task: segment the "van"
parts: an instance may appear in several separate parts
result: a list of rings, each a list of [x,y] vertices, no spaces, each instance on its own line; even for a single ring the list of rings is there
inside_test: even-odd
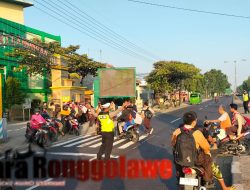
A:
[[[200,104],[202,101],[201,94],[199,93],[191,93],[190,96],[190,102],[191,106],[193,104]]]

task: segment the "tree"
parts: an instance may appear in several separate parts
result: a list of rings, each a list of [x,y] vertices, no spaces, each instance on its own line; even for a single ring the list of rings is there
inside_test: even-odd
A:
[[[21,89],[21,84],[19,80],[15,78],[12,77],[8,77],[6,81],[6,91],[5,95],[6,107],[8,108],[9,112],[9,118],[12,118],[12,107],[15,105],[19,105],[23,103],[24,103],[26,95],[25,95]]]
[[[106,66],[105,65],[88,58],[86,54],[81,55],[76,52],[80,47],[71,45],[67,47],[61,47],[59,43],[57,42],[46,43],[41,41],[37,39],[33,39],[32,43],[33,43],[36,48],[35,49],[20,47],[15,47],[14,51],[8,52],[5,55],[12,57],[17,59],[19,64],[19,69],[25,68],[26,72],[31,75],[34,74],[44,74],[44,72],[50,73],[52,68],[54,68],[58,65],[55,59],[55,57],[59,55],[66,62],[66,66],[69,68],[69,72],[73,73],[77,73],[83,78],[90,74],[96,76],[98,68],[102,68]]]
[[[154,63],[154,68],[152,72],[147,76],[147,81],[152,89],[156,91],[158,93],[162,95],[167,91],[172,92],[175,90],[179,90],[179,94],[180,92],[182,87],[185,86],[185,81],[189,79],[190,79],[189,82],[191,82],[193,78],[199,74],[200,73],[200,69],[196,68],[193,64],[184,63],[176,61],[161,61],[159,62]]]
[[[249,75],[248,79],[243,81],[242,86],[241,84],[238,88],[238,91],[241,93],[243,93],[244,90],[248,91],[246,92],[250,91],[250,77]]]
[[[199,74],[196,75],[191,78],[185,80],[184,85],[185,89],[189,91],[190,92],[197,92],[204,93],[204,85],[205,87],[204,80],[204,75],[203,75],[199,73]]]
[[[220,94],[225,92],[225,90],[231,86],[229,82],[228,81],[228,77],[220,70],[212,69],[204,74],[204,78],[206,93],[206,95],[213,95],[214,93],[218,93]]]

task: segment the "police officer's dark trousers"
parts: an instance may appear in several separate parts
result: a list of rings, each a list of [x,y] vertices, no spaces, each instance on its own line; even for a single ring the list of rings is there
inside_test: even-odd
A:
[[[114,132],[102,132],[102,144],[100,148],[98,153],[97,154],[97,159],[100,160],[102,159],[102,155],[105,154],[105,156],[104,160],[109,160],[110,158],[111,152],[112,152],[114,137]]]

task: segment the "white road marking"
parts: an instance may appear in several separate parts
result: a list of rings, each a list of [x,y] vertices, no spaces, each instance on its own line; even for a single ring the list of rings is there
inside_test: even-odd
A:
[[[91,157],[96,156],[96,154],[82,153],[68,152],[47,152],[46,154],[56,155],[69,156],[86,156]]]
[[[116,159],[120,157],[118,156],[111,155],[110,158],[116,158]],[[97,157],[92,157],[94,158],[89,159],[89,161],[92,161],[97,159]],[[104,156],[105,155],[101,156],[104,157]]]
[[[57,147],[62,145],[67,144],[76,140],[82,139],[91,135],[85,135],[87,136],[82,136],[74,138],[75,139],[65,141],[60,143],[57,143],[51,146],[52,147]]]
[[[91,146],[89,147],[93,148],[96,148],[100,146],[101,146],[102,142],[100,142]],[[116,137],[113,139],[116,140],[118,138]],[[114,145],[114,144],[113,143],[113,145]]]
[[[87,143],[82,144],[76,147],[84,147],[92,144],[96,142],[99,142],[101,139],[102,138],[98,138],[98,139],[91,141]]]
[[[176,119],[170,122],[171,124],[176,122],[177,121],[178,121],[182,118],[177,118],[179,119]]]
[[[134,144],[135,143],[131,141],[127,143],[117,148],[120,149],[124,149]],[[146,135],[141,136],[139,137],[139,141],[142,140],[148,136]]]
[[[91,140],[94,139],[98,138],[97,141],[94,142],[96,142],[100,140],[100,136],[95,136],[82,140],[69,144],[63,147],[71,147],[75,145],[83,143]],[[95,141],[90,141],[93,142]]]
[[[139,143],[141,144],[131,149],[136,149],[137,148],[149,140],[154,137],[156,137],[156,135],[153,135],[151,136],[141,143]],[[159,137],[159,136],[158,135],[158,137]]]
[[[121,139],[113,143],[113,147],[114,146],[121,143],[122,142],[126,141],[128,139]]]
[[[34,185],[36,186],[33,186],[29,188],[25,189],[28,190],[32,190],[40,186],[38,185]],[[44,180],[44,182],[48,182],[53,180],[53,178],[49,178],[46,180]]]

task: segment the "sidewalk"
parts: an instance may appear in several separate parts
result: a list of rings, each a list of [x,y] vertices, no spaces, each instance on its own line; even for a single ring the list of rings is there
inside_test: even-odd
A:
[[[179,106],[175,107],[171,107],[167,109],[154,109],[155,112],[159,114],[162,113],[166,113],[170,112],[184,108],[192,106],[192,104],[191,106],[188,102],[184,102],[186,103],[183,103]],[[204,103],[211,100],[212,99],[205,99],[201,102]]]
[[[234,156],[233,158],[232,165],[231,169],[232,177],[233,184],[235,184],[237,190],[249,190],[250,188],[250,166],[249,168],[250,162],[250,155],[245,155],[243,156]],[[250,114],[244,114],[244,110],[242,100],[238,99],[234,100],[234,104],[235,103],[238,105],[239,109],[238,109],[241,114],[249,118],[250,118]]]

